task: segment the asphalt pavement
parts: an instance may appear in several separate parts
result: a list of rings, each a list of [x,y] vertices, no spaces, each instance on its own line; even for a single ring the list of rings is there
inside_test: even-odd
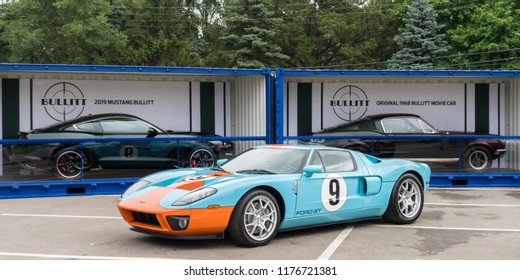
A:
[[[267,246],[255,248],[238,248],[230,239],[216,240],[174,240],[157,238],[131,231],[128,225],[120,218],[115,202],[118,196],[80,196],[14,199],[2,199],[0,205],[0,259],[6,260],[85,259],[166,259],[199,260],[363,260],[520,260],[520,188],[500,188],[444,189],[431,189],[426,196],[423,212],[419,219],[411,225],[395,225],[376,220],[335,225],[281,233]]]

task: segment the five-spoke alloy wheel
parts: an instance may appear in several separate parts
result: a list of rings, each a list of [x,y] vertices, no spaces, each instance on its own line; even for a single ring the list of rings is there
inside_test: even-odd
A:
[[[90,168],[92,162],[84,156],[77,151],[73,150],[63,150],[56,155],[53,168],[56,173],[60,178],[65,179],[74,179],[80,176],[83,170]]]
[[[190,167],[213,167],[215,159],[213,155],[209,150],[203,149],[198,149],[191,153],[189,161],[190,163]]]

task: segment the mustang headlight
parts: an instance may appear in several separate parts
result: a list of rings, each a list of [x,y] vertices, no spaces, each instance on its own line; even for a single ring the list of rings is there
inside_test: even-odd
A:
[[[192,192],[181,198],[172,204],[172,206],[182,206],[190,204],[210,196],[216,193],[217,191],[216,189],[212,188],[203,188]]]
[[[123,198],[124,196],[139,190],[145,187],[152,182],[144,180],[139,180],[127,189],[122,195]]]

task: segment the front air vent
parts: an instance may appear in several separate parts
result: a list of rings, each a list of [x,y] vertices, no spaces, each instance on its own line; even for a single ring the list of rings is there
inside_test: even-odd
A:
[[[152,214],[134,211],[131,211],[132,215],[135,222],[137,222],[150,225],[159,226],[160,226],[159,222],[156,215]]]

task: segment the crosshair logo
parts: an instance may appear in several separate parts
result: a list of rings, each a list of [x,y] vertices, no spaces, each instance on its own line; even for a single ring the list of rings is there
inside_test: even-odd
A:
[[[53,85],[47,89],[44,96],[41,100],[41,104],[49,116],[53,119],[59,121],[64,121],[68,119],[74,119],[80,116],[82,113],[86,104],[86,100],[84,95],[80,89],[72,83],[65,82],[61,82]]]
[[[347,121],[358,119],[364,116],[368,109],[369,100],[365,92],[360,88],[356,86],[352,85],[347,85],[337,90],[333,97],[330,101],[330,105],[336,115],[341,119]]]

